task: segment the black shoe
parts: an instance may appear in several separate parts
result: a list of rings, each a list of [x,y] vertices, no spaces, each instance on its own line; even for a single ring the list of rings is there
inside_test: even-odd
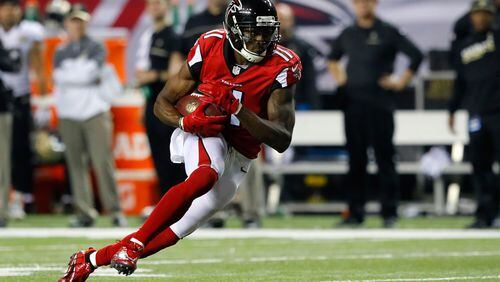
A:
[[[243,227],[246,229],[260,229],[262,225],[260,221],[261,220],[255,220],[251,219],[249,220],[245,220],[243,224]]]
[[[91,219],[87,219],[75,218],[69,221],[69,227],[74,228],[88,228],[94,226],[95,222],[95,221]]]
[[[225,220],[220,218],[213,218],[209,220],[208,220],[204,227],[209,228],[224,228],[225,224]]]
[[[395,227],[397,221],[397,217],[396,217],[392,216],[394,217],[389,217],[383,218],[383,228],[385,228],[390,229]]]
[[[480,219],[476,219],[474,222],[466,226],[466,229],[485,229],[493,227],[490,224],[484,220]]]
[[[358,227],[362,225],[364,220],[360,218],[353,217],[349,217],[345,219],[344,219],[336,224],[336,227]]]
[[[126,217],[121,214],[120,214],[112,217],[111,222],[113,227],[128,227],[128,223]]]

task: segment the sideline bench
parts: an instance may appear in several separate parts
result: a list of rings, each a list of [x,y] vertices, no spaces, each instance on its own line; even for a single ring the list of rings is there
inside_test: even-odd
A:
[[[395,134],[394,141],[396,146],[455,146],[462,147],[468,143],[467,118],[466,112],[460,111],[456,113],[456,134],[452,134],[448,129],[447,123],[448,115],[447,111],[409,111],[404,110],[395,112]],[[310,112],[297,112],[296,117],[296,124],[292,141],[292,146],[344,146],[345,142],[343,115],[340,111],[312,111]],[[343,161],[300,161],[287,164],[271,163],[263,164],[263,173],[277,175],[318,173],[323,174],[345,174],[348,170],[348,164]],[[440,176],[434,180],[434,209],[436,214],[443,214],[445,210],[445,189],[443,180]],[[473,171],[470,164],[461,162],[461,157],[459,162],[454,162],[443,170],[443,175],[456,175],[469,174]],[[399,174],[410,174],[421,175],[420,162],[416,160],[411,162],[397,162],[397,170]],[[375,173],[377,169],[376,164],[368,164],[369,173]]]

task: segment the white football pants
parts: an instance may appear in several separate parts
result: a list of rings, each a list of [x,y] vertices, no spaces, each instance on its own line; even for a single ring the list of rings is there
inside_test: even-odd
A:
[[[171,226],[172,231],[180,238],[184,238],[193,232],[216,212],[224,207],[232,200],[236,193],[239,186],[249,169],[251,164],[251,160],[247,158],[228,145],[225,139],[220,135],[216,137],[203,138],[183,131],[180,129],[176,129],[172,136],[170,145],[171,159],[174,163],[184,163],[187,176],[200,166],[210,165],[219,175],[219,179],[211,190],[202,196],[194,200],[192,204],[184,216],[177,222]]]

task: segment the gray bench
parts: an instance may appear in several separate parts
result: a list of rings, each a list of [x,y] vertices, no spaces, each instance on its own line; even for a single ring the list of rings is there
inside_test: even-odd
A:
[[[447,127],[447,111],[397,111],[395,115],[396,128],[394,141],[397,146],[423,146],[450,145],[459,151],[468,143],[467,124],[467,114],[463,111],[456,113],[456,134],[452,134]],[[345,140],[342,113],[335,111],[327,111],[313,112],[297,112],[296,123],[292,145],[297,146],[344,146]],[[345,174],[348,170],[347,162],[333,161],[302,161],[286,164],[263,164],[263,173],[276,175],[317,173],[320,174]],[[436,214],[443,214],[445,209],[445,188],[441,177],[434,180],[434,209]],[[457,156],[456,161],[444,169],[443,174],[452,175],[470,174],[472,169],[470,164],[461,162],[461,157]],[[397,173],[421,175],[419,160],[414,162],[398,162],[397,167]],[[376,164],[369,164],[368,170],[371,174],[377,171]]]

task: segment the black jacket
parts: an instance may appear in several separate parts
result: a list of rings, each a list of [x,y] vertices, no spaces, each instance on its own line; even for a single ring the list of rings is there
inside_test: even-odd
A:
[[[0,41],[0,71],[7,72],[15,72],[20,70],[20,64],[19,60],[12,59],[8,51],[3,46]],[[11,97],[12,99],[12,94],[11,90],[6,87],[0,77],[0,113],[8,111],[10,107]]]
[[[411,40],[400,32],[395,26],[381,20],[377,19],[372,28],[363,28],[355,24],[343,30],[339,37],[333,41],[329,59],[337,61],[344,57],[349,59],[346,69],[348,79],[345,89],[350,102],[360,102],[369,103],[375,106],[391,110],[395,109],[395,102],[392,93],[384,90],[379,86],[378,81],[382,76],[392,74],[397,54],[402,53],[406,55],[410,60],[409,68],[416,73],[423,59],[423,54]]]
[[[500,112],[500,31],[496,30],[490,30],[483,33],[474,33],[461,41],[456,48],[459,55],[456,59],[457,75],[454,86],[454,94],[450,103],[449,108],[450,112],[454,112],[461,106],[468,110],[470,115],[479,115],[481,116]]]

